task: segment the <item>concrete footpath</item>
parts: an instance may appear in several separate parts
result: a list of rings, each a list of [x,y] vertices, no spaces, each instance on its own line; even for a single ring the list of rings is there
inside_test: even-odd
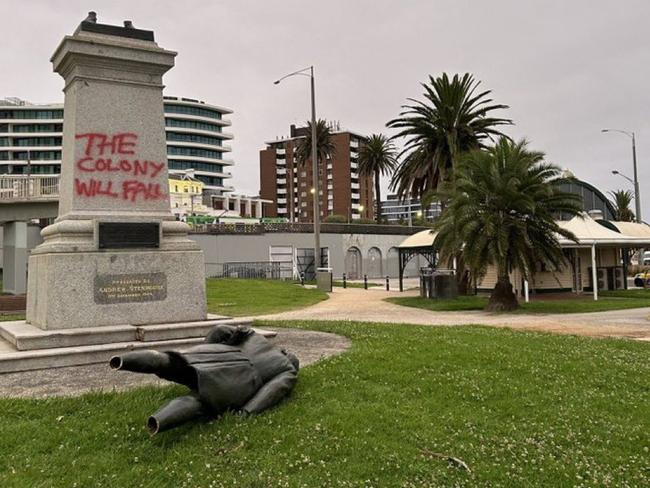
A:
[[[413,290],[402,293],[373,288],[367,290],[355,288],[335,288],[330,295],[330,299],[304,309],[250,318],[260,320],[340,320],[413,324],[439,326],[448,326],[474,324],[559,333],[601,337],[619,337],[650,341],[650,308],[644,308],[602,312],[567,314],[494,314],[481,311],[439,312],[397,305],[383,300],[390,297],[417,296],[417,291]]]

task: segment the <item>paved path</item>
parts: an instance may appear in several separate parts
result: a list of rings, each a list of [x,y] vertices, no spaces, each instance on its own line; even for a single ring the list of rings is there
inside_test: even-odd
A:
[[[384,297],[415,296],[418,291],[409,291],[402,293],[373,289],[335,288],[330,295],[330,299],[304,309],[252,318],[275,320],[344,320],[434,325],[451,325],[474,324],[509,327],[517,329],[535,330],[600,337],[624,337],[650,341],[650,308],[646,308],[601,312],[569,314],[495,314],[478,311],[448,312],[438,312],[402,306],[384,301]]]
[[[104,391],[121,390],[146,385],[165,385],[170,383],[151,375],[111,370],[107,364],[94,364],[90,365],[68,367],[13,373],[0,374],[0,397],[30,397],[41,398],[55,396],[64,396],[80,394],[92,391]],[[306,330],[266,328],[278,331],[278,335],[274,340],[277,345],[297,354],[302,367],[326,357],[341,353],[349,347],[350,341],[346,338],[338,335]]]

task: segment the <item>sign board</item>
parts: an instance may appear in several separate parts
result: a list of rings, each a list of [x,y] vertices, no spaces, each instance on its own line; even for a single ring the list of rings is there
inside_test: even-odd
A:
[[[165,273],[142,273],[138,274],[124,274],[96,275],[94,282],[94,300],[96,304],[110,304],[136,302],[142,302],[159,301],[164,300],[167,296],[167,278]]]

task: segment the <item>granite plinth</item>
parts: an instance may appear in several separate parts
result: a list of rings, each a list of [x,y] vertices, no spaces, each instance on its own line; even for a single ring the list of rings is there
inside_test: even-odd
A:
[[[39,278],[29,280],[27,299],[27,322],[44,330],[84,328],[128,324],[137,325],[201,321],[207,318],[205,290],[203,255],[201,251],[184,250],[126,251],[51,253],[34,254],[30,258],[30,275]],[[98,277],[112,277],[119,285],[119,277],[124,277],[124,291],[110,294],[111,288],[98,283]],[[164,286],[164,293],[159,289],[152,293],[142,292],[143,287]],[[152,276],[149,285],[136,282],[143,276]]]

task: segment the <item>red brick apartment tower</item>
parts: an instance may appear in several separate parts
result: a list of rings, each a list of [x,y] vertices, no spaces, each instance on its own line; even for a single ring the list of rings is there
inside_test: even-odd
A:
[[[292,125],[290,129],[290,137],[267,142],[267,147],[260,151],[260,197],[274,202],[266,207],[265,215],[269,217],[285,217],[291,222],[313,222],[312,165],[311,158],[303,166],[295,159],[295,151],[301,140],[306,134],[306,128],[297,128]],[[373,177],[361,177],[358,172],[358,152],[364,136],[349,131],[333,130],[332,137],[335,151],[331,158],[321,162],[319,177],[321,219],[333,215],[342,215],[351,223],[361,219],[374,219]]]

